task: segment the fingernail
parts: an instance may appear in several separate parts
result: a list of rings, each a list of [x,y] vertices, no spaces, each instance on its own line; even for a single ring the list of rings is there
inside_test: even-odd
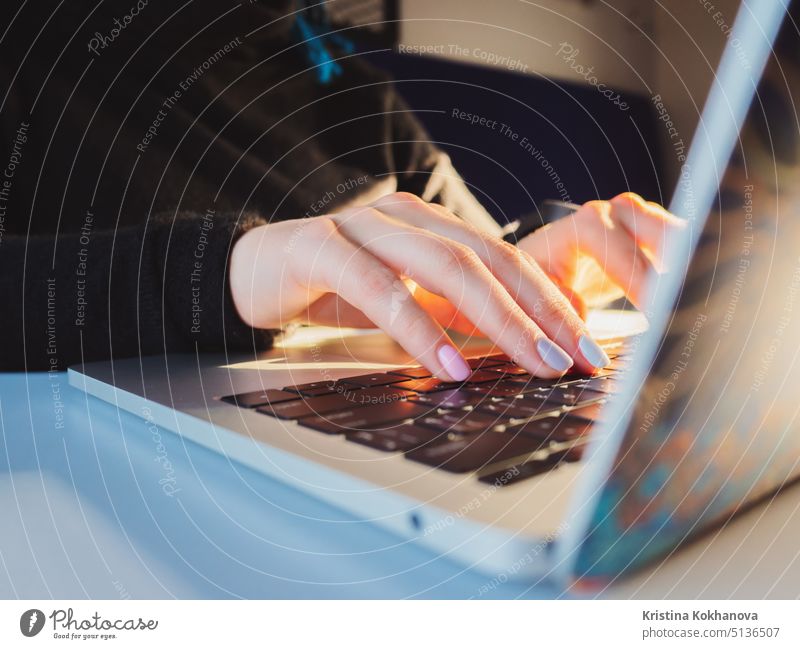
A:
[[[586,334],[579,339],[579,348],[583,356],[590,364],[597,368],[601,368],[606,366],[611,362],[604,350],[592,339]]]
[[[457,381],[464,381],[469,377],[471,370],[469,366],[458,351],[450,345],[443,345],[438,350],[437,355],[444,369],[451,378]]]
[[[543,362],[556,371],[563,372],[570,368],[573,364],[572,360],[566,352],[550,340],[545,338],[540,338],[536,344],[537,350]]]

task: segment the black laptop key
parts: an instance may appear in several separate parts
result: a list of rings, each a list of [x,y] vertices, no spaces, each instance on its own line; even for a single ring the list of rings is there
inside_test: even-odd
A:
[[[555,411],[560,411],[561,407],[559,404],[555,404],[542,401],[527,401],[520,398],[508,398],[504,399],[488,399],[484,401],[476,407],[479,411],[494,415],[500,421],[503,419],[527,419],[545,416]]]
[[[313,397],[302,397],[297,400],[273,403],[257,408],[258,412],[283,419],[297,419],[316,415],[346,408],[353,405],[344,396],[337,394]]]
[[[257,391],[244,393],[222,397],[222,401],[245,408],[255,408],[273,403],[279,403],[285,401],[291,401],[300,399],[300,394],[288,392],[282,390],[268,389]]]
[[[402,368],[390,371],[389,374],[409,378],[430,378],[432,375],[430,371],[423,367],[415,367],[413,368]]]
[[[487,367],[487,371],[496,373],[505,377],[522,377],[526,379],[532,378],[531,377],[530,373],[522,367],[512,364],[504,364],[506,365],[492,366]]]
[[[303,397],[298,400],[273,403],[258,408],[258,412],[274,416],[283,419],[297,419],[365,406],[386,405],[404,399],[407,393],[384,386],[370,388],[347,390],[328,395],[313,397]]]
[[[479,357],[477,358],[473,358],[467,359],[467,362],[473,370],[489,368],[508,364],[510,361],[500,357]]]
[[[468,390],[486,397],[505,398],[517,396],[531,390],[538,389],[533,387],[529,387],[523,384],[512,383],[506,381],[502,381],[497,383],[472,385],[467,388]]]
[[[580,461],[584,455],[585,444],[578,444],[570,448],[552,453],[545,457],[529,459],[521,464],[508,467],[504,467],[499,470],[479,477],[479,481],[498,487],[508,486],[529,478],[548,473],[568,463]]]
[[[554,408],[558,408],[564,404],[562,400],[554,396],[557,391],[556,389],[548,390],[542,390],[537,390],[528,392],[521,396],[520,400],[524,403],[528,403],[543,404],[547,407]]]
[[[490,355],[486,356],[485,359],[488,362],[509,363],[513,362],[511,358],[507,355],[503,353],[497,353]]]
[[[580,375],[584,378],[599,378],[611,376],[615,375],[619,372],[617,370],[610,368],[600,368],[595,370],[590,374]]]
[[[409,459],[450,472],[461,473],[475,471],[494,464],[512,461],[524,462],[527,457],[541,449],[542,442],[530,437],[492,431],[472,435],[458,436],[448,435],[447,439],[429,444],[406,454]]]
[[[416,449],[424,445],[435,441],[447,434],[408,423],[400,423],[388,429],[373,431],[363,430],[347,433],[346,438],[350,441],[361,444],[380,450],[390,452],[399,451],[404,452]]]
[[[310,397],[319,396],[327,394],[331,394],[337,392],[335,381],[326,381],[313,383],[288,386],[282,389],[285,391],[293,392],[306,397]]]
[[[519,384],[527,390],[542,389],[549,389],[559,385],[563,385],[575,382],[583,378],[587,378],[568,373],[562,376],[554,378],[540,378],[529,375],[509,375],[505,377],[505,383],[514,384]]]
[[[572,463],[581,461],[584,457],[587,446],[586,444],[576,444],[576,445],[557,454],[561,458],[561,463]]]
[[[414,401],[428,406],[432,408],[455,409],[462,409],[465,407],[474,407],[487,399],[482,395],[460,388],[447,390],[437,392],[421,393],[409,398]]]
[[[395,388],[421,393],[433,392],[452,389],[460,387],[462,383],[445,382],[433,377],[421,379],[410,379],[394,384]]]
[[[310,396],[321,390],[333,391],[336,382],[332,380],[324,380],[322,381],[318,381],[288,386],[283,388],[283,390],[293,392]]]
[[[346,437],[350,441],[364,445],[383,451],[389,452],[402,451],[406,450],[401,445],[397,438],[391,434],[387,435],[380,432],[366,431],[357,431],[355,432],[347,433]],[[410,448],[414,448],[413,444]]]
[[[592,427],[592,422],[583,419],[567,416],[559,417],[558,416],[534,420],[518,426],[508,428],[507,432],[533,437],[542,441],[565,442],[577,439],[588,434]]]
[[[348,402],[354,406],[372,406],[386,404],[406,399],[410,396],[415,396],[415,393],[409,391],[397,389],[394,385],[380,386],[376,386],[368,388],[360,388],[354,387],[350,389],[345,385],[339,385],[340,393],[346,398]]]
[[[455,410],[442,413],[433,412],[416,420],[416,424],[435,429],[442,432],[460,434],[480,433],[486,431],[491,430],[501,422],[495,417],[490,414],[482,413],[475,411],[461,411]]]
[[[465,381],[466,384],[478,384],[495,383],[501,380],[503,376],[489,370],[483,369],[477,369]]]
[[[592,422],[602,421],[605,402],[601,401],[590,405],[577,408],[569,411],[570,416],[577,417]]]
[[[329,434],[348,434],[361,430],[388,432],[392,430],[393,425],[422,416],[429,412],[429,408],[404,400],[378,405],[363,407],[353,407],[324,415],[305,418],[298,422],[304,426]]]
[[[473,372],[463,383],[449,382],[442,381],[434,377],[419,379],[410,379],[395,385],[400,388],[422,393],[434,392],[453,389],[461,386],[474,384],[479,385],[490,385],[499,381],[502,377],[494,373],[479,369]]]
[[[382,373],[374,373],[370,374],[343,378],[338,381],[339,384],[343,384],[361,387],[383,386],[404,381],[402,377],[390,374]]]
[[[605,393],[574,385],[567,385],[565,386],[558,386],[550,391],[545,391],[548,401],[570,406],[578,405],[582,403],[589,403],[603,399],[607,396]],[[530,393],[523,396],[526,399],[533,395]]]

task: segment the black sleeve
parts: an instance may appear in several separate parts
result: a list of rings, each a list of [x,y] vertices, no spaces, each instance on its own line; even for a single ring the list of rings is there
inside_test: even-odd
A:
[[[182,214],[157,217],[142,225],[111,231],[93,231],[94,218],[88,214],[79,233],[57,236],[28,237],[8,235],[0,239],[0,295],[5,312],[0,319],[0,370],[62,370],[71,364],[95,360],[172,352],[263,349],[271,344],[273,332],[253,330],[238,319],[226,281],[230,248],[240,234],[264,220],[251,216],[240,218],[233,214]]]

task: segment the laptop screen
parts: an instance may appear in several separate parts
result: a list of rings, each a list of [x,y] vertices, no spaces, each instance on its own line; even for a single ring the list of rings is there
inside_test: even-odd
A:
[[[702,220],[693,223],[692,245],[696,246],[671,313],[666,318],[654,361],[636,399],[626,404],[631,417],[606,479],[592,495],[596,500],[591,520],[580,540],[573,576],[609,579],[654,561],[706,527],[723,524],[738,510],[771,494],[800,475],[800,115],[800,43],[798,2],[792,4],[760,78],[754,62],[742,55],[741,28],[729,41],[718,75],[719,93],[710,97],[693,143],[695,167],[684,172],[713,187],[707,199],[679,185],[673,209],[679,213],[697,209]],[[758,57],[757,39],[763,42],[762,62],[771,45],[770,16],[758,16],[759,7],[773,13],[786,2],[745,0],[736,23],[751,22],[749,52]],[[736,112],[737,83],[744,121],[737,140],[719,130]]]

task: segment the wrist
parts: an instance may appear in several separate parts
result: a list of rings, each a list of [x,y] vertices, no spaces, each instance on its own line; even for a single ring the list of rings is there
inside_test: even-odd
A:
[[[266,229],[270,225],[261,225],[248,230],[237,239],[232,248],[229,264],[229,288],[233,304],[240,319],[250,327],[273,328],[266,320],[260,310],[258,305],[264,301],[256,299],[255,284],[255,277],[264,277],[259,268],[261,264],[260,254],[266,235]]]

